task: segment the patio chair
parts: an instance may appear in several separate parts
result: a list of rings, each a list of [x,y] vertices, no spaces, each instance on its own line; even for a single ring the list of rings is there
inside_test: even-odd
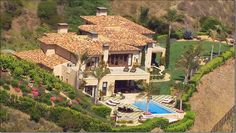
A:
[[[116,106],[118,104],[112,103],[110,101],[106,101],[106,104],[110,106]]]
[[[129,70],[128,66],[124,66],[126,67],[122,70],[125,72],[128,72]]]
[[[131,72],[133,73],[136,72],[136,68],[134,67],[132,67],[130,71]]]
[[[110,99],[109,101],[112,103],[117,104],[121,104],[119,103],[121,102]]]
[[[162,103],[167,103],[168,104],[172,102],[174,100],[171,98],[167,98],[163,99]]]
[[[129,113],[134,112],[132,108],[127,108],[126,112]]]

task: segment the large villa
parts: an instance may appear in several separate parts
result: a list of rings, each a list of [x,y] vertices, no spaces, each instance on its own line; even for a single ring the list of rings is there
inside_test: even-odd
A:
[[[38,39],[40,43],[40,49],[18,52],[14,54],[16,57],[36,63],[47,70],[51,71],[52,73],[63,81],[68,83],[77,88],[79,88],[77,81],[83,79],[86,83],[84,91],[89,96],[93,97],[98,81],[96,78],[91,75],[85,76],[85,72],[97,66],[103,60],[108,66],[110,73],[103,77],[100,84],[99,89],[106,97],[118,92],[125,92],[129,93],[134,91],[134,81],[141,80],[150,81],[150,73],[148,70],[153,66],[159,66],[155,59],[158,52],[163,57],[166,49],[157,45],[157,42],[152,39],[154,32],[125,18],[118,16],[109,16],[107,13],[107,9],[103,7],[98,7],[97,10],[96,16],[81,16],[85,24],[79,26],[79,34],[72,32],[68,32],[69,27],[67,23],[58,23],[58,28],[57,33],[47,33],[42,37]],[[78,56],[82,56],[86,52],[90,58],[90,61],[84,64],[78,60]],[[80,67],[82,71],[79,71]],[[125,71],[124,68],[128,68]]]

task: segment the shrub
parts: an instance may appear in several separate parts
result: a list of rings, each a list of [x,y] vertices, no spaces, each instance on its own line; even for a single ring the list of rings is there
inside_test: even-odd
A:
[[[102,118],[107,118],[107,116],[109,116],[111,112],[111,108],[110,108],[106,106],[92,106],[92,108],[93,112],[99,116],[104,117]]]
[[[26,88],[27,87],[23,84],[22,84],[19,86],[22,91],[23,92],[27,92],[25,93],[30,92],[30,90]]]
[[[11,85],[14,87],[19,87],[18,83],[19,81],[15,79],[11,81]]]
[[[126,126],[120,127],[116,127],[111,130],[114,132],[148,132],[155,128],[155,127],[159,127],[163,129],[167,126],[169,122],[168,121],[167,119],[163,118],[152,118],[154,119],[149,119],[145,121],[142,125],[132,126]]]
[[[4,84],[3,87],[5,90],[10,90],[10,89],[9,85]]]
[[[201,35],[208,35],[208,33],[206,32],[199,32],[201,31],[195,33],[200,36]]]
[[[81,113],[71,109],[58,106],[52,107],[42,103],[39,103],[32,99],[27,97],[18,97],[14,95],[9,95],[6,91],[2,90],[0,90],[0,98],[1,96],[0,103],[1,103],[7,106],[14,107],[12,108],[18,109],[30,115],[32,119],[36,119],[36,120],[40,117],[44,118],[47,120],[54,122],[58,125],[63,127],[67,125],[68,125],[69,120],[67,123],[62,124],[61,125],[59,117],[63,115],[63,112],[69,112],[66,114],[70,114],[70,118],[76,118],[74,119],[77,123],[75,127],[71,127],[71,128],[67,130],[72,131],[81,131],[79,130],[83,129],[86,131],[111,131],[111,126],[109,123],[105,123],[96,118],[94,118],[88,115],[82,114]]]
[[[9,118],[9,114],[7,110],[8,109],[3,108],[1,104],[0,107],[1,108],[0,111],[0,122],[2,123],[8,120]]]
[[[37,10],[38,16],[41,20],[43,22],[48,24],[52,26],[54,25],[55,27],[55,23],[56,25],[59,19],[57,12],[57,6],[56,1],[46,0],[45,1],[41,1],[38,6],[38,12]]]
[[[225,52],[221,54],[221,58],[222,56],[224,61],[227,60],[233,56],[234,56],[234,52],[230,50],[229,51],[225,51]]]
[[[206,32],[207,32],[211,29],[216,29],[216,27],[214,26],[218,25],[222,25],[220,21],[217,19],[213,17],[204,17],[206,18],[202,18],[200,21],[201,25],[201,31]]]
[[[20,77],[24,72],[24,70],[20,67],[16,67],[13,72],[12,74],[17,77]]]
[[[184,33],[183,38],[187,40],[189,40],[193,39],[193,35],[192,31],[188,30],[185,30]]]
[[[186,113],[183,119],[175,123],[171,124],[170,124],[164,128],[164,131],[167,132],[184,132],[192,127],[194,123],[195,117],[195,113],[193,112],[186,112]]]
[[[1,78],[0,79],[0,86],[3,86],[5,82],[5,80]]]
[[[228,59],[232,57],[234,57],[235,53],[234,55],[234,48],[231,48],[227,51],[226,51],[219,56],[213,59],[206,64],[200,67],[200,68],[192,77],[190,81],[190,83],[194,84],[198,84],[198,83],[203,75],[208,73],[212,71],[214,69],[221,65]]]
[[[167,38],[167,35],[158,35],[156,38],[157,41],[160,42],[166,42]]]
[[[171,38],[181,39],[184,38],[184,31],[181,29],[177,30],[176,31],[171,33]]]

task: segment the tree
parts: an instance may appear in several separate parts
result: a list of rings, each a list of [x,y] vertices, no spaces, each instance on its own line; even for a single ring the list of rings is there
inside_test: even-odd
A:
[[[169,9],[167,12],[167,13],[164,17],[168,24],[169,25],[168,30],[168,36],[166,42],[166,51],[165,55],[166,61],[166,68],[170,67],[169,66],[170,58],[170,38],[172,27],[172,23],[176,21],[182,21],[183,16],[178,14],[177,15],[177,11],[173,9]]]
[[[142,90],[145,92],[146,100],[146,113],[150,111],[148,111],[149,109],[149,103],[151,99],[151,93],[153,86],[152,84],[148,83],[143,80],[138,80],[137,82],[136,80],[136,85]]]
[[[219,44],[218,55],[220,55],[221,51],[221,43],[222,41],[226,41],[227,44],[227,33],[224,28],[220,25],[215,25],[217,33],[217,37],[219,40]]]
[[[38,6],[38,10],[37,12],[38,16],[41,20],[43,22],[48,24],[52,26],[56,26],[57,22],[58,24],[59,18],[59,17],[57,13],[57,5],[56,1],[52,0],[43,0],[45,1],[41,1]]]
[[[222,25],[220,21],[217,19],[213,17],[202,17],[200,20],[201,26],[201,30],[204,32],[209,32],[211,28],[211,30],[216,30],[216,25]]]
[[[77,79],[77,87],[80,88],[82,80],[81,77],[82,69],[81,71],[82,66],[86,64],[91,58],[92,57],[89,57],[87,50],[85,52],[80,55],[79,52],[75,53],[74,54],[75,57],[78,63]]]
[[[107,64],[103,61],[99,63],[98,67],[95,68],[92,73],[95,78],[97,78],[98,81],[97,86],[94,92],[95,92],[94,95],[94,103],[97,104],[97,99],[99,98],[97,98],[99,86],[102,78],[108,74],[110,73],[110,71],[108,67],[107,69]]]
[[[214,41],[215,41],[217,33],[215,30],[210,29],[209,31],[209,35],[214,43]],[[213,56],[214,48],[214,44],[212,44],[211,52],[210,56],[210,60],[212,60]]]
[[[148,111],[149,109],[149,103],[151,99],[151,93],[152,85],[148,83],[146,83],[145,80],[143,84],[144,90],[146,93],[146,112],[150,112]]]
[[[184,52],[181,56],[179,61],[177,63],[177,67],[183,69],[184,69],[185,73],[184,83],[188,83],[189,74],[190,75],[192,75],[192,70],[197,68],[199,64],[199,61],[200,55],[202,51],[203,50],[201,45],[199,44],[195,45],[191,45],[187,47],[185,47],[186,50]]]
[[[140,14],[139,21],[142,25],[146,26],[148,21],[148,17],[149,9],[150,8],[142,7],[140,9]]]
[[[182,111],[183,110],[182,107],[182,96],[185,91],[186,91],[187,85],[185,82],[178,82],[180,83],[176,83],[174,86],[174,92],[171,92],[175,95],[176,95],[180,102],[179,105],[179,110]]]

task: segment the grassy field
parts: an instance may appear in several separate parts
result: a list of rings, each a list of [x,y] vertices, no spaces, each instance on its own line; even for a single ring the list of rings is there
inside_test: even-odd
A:
[[[170,65],[168,70],[167,68],[167,72],[170,73],[171,77],[171,81],[159,83],[154,83],[154,88],[152,93],[155,94],[159,94],[157,93],[164,94],[169,94],[170,92],[169,90],[171,85],[173,84],[175,80],[182,80],[184,75],[184,73],[183,71],[176,68],[176,63],[180,58],[181,54],[184,52],[184,48],[187,46],[194,45],[200,43],[199,41],[176,41],[172,43],[171,42],[170,61]],[[203,50],[204,49],[201,56],[208,57],[210,56],[211,46],[214,45],[214,53],[218,53],[219,43],[210,42],[206,41],[201,42],[201,44],[203,46]],[[230,46],[226,45],[227,44],[222,44],[222,52],[228,49],[229,49]]]

